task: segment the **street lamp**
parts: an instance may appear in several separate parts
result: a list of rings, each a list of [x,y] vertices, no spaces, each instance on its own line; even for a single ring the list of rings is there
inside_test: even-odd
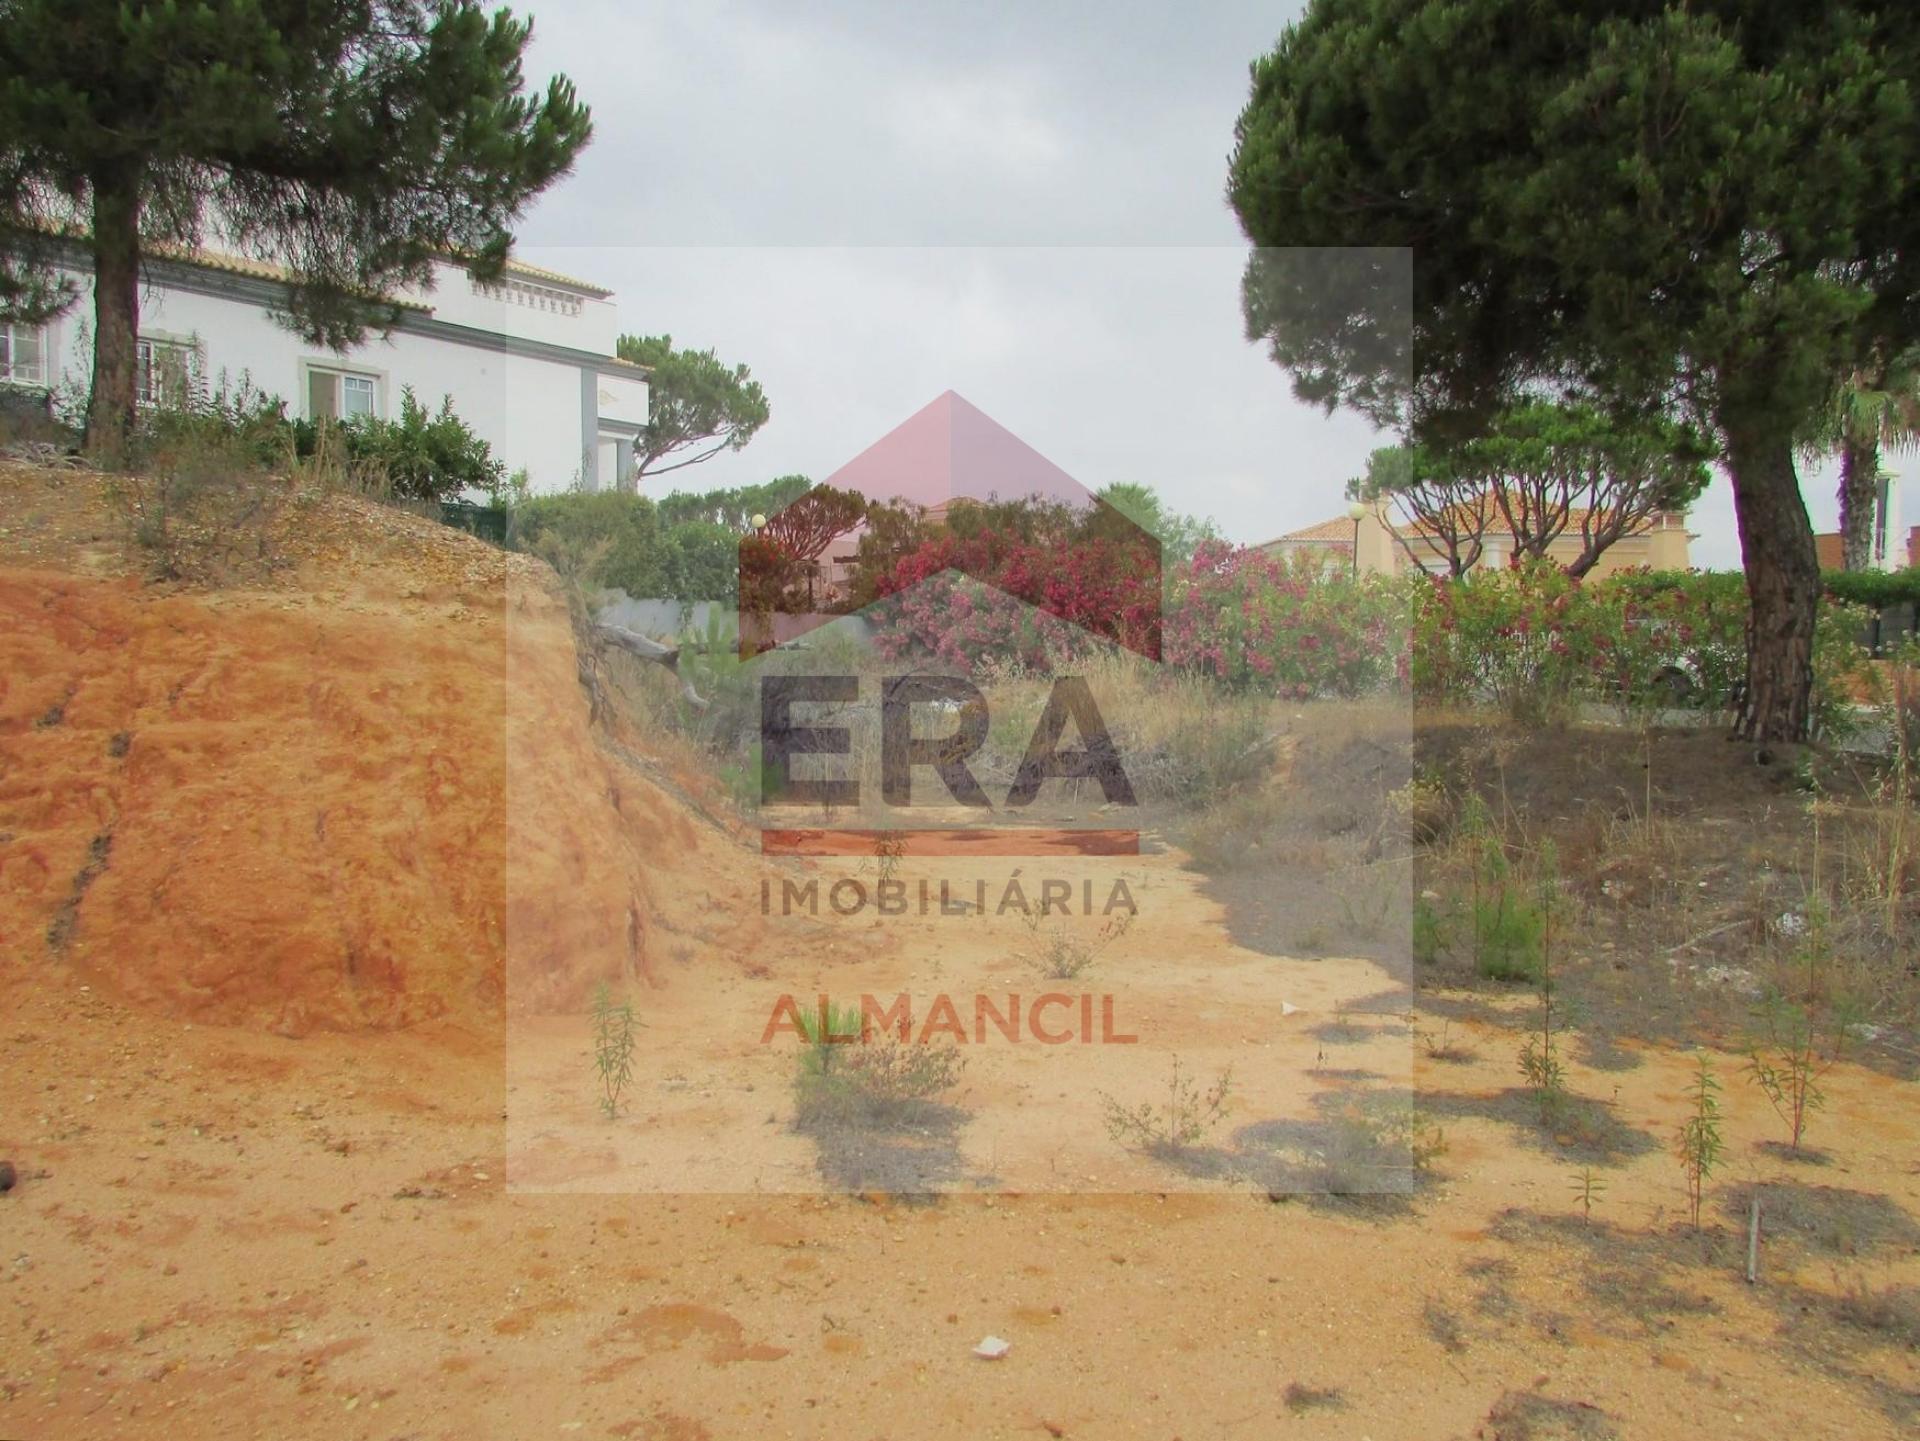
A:
[[[1351,574],[1357,580],[1358,570],[1358,546],[1360,523],[1367,512],[1367,507],[1361,502],[1355,500],[1348,506],[1348,514],[1353,523],[1353,540]]]

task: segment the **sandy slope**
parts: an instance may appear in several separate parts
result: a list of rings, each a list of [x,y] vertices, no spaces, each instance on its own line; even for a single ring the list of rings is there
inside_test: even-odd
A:
[[[1436,1182],[1402,1211],[1269,1201],[1263,1193],[952,1196],[924,1206],[848,1197],[509,1193],[517,1129],[570,1128],[574,1153],[606,1141],[613,1170],[682,1148],[618,1152],[638,1127],[702,1124],[696,1100],[765,1111],[767,1161],[804,1175],[811,1143],[785,1129],[780,1071],[718,1035],[777,987],[889,984],[911,948],[833,929],[769,932],[750,903],[756,860],[589,731],[562,610],[534,574],[415,521],[339,507],[337,536],[267,588],[166,594],[116,575],[89,500],[0,475],[0,1036],[0,1149],[24,1176],[0,1207],[0,1436],[44,1437],[1255,1437],[1899,1435],[1920,1383],[1911,1346],[1836,1323],[1829,1299],[1853,1281],[1920,1283],[1920,1248],[1897,1224],[1778,1233],[1759,1288],[1740,1281],[1734,1222],[1712,1211],[1717,1243],[1687,1233],[1671,1138],[1691,1057],[1637,1050],[1627,1070],[1574,1069],[1574,1085],[1648,1142],[1614,1169],[1591,1228],[1580,1225],[1567,1188],[1578,1163],[1535,1130],[1483,1113],[1515,1080],[1512,1032],[1469,1020],[1452,1028],[1474,1059],[1417,1066],[1420,1090],[1451,1108]],[[1777,1176],[1886,1198],[1920,1217],[1912,1086],[1843,1067],[1818,1127],[1831,1164],[1796,1168],[1756,1146],[1778,1129],[1727,1058],[1732,1159],[1720,1190]],[[565,1090],[585,1062],[578,1026],[526,1013],[576,1006],[601,976],[632,986],[683,1058],[642,1073],[631,1117],[608,1129]],[[1140,861],[1158,898],[1129,954],[1217,980],[1244,966],[1176,852]],[[983,1111],[1017,1113],[1037,1062],[1020,1053],[983,1062],[970,1080]],[[1151,1184],[1152,1172],[1079,1127],[1064,1162]],[[999,938],[951,945],[950,975],[968,986],[1004,980]],[[1317,1025],[1344,996],[1302,975],[1281,986]],[[1401,1056],[1382,1018],[1353,1054]],[[989,1332],[1014,1342],[998,1363],[968,1353]],[[506,765],[503,732],[543,741]],[[592,1184],[592,1171],[543,1175],[515,1183]],[[1289,1385],[1340,1392],[1321,1407]]]

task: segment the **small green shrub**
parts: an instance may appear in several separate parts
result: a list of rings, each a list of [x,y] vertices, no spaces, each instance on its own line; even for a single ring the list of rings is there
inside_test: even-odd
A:
[[[1413,960],[1423,964],[1434,964],[1444,954],[1450,951],[1454,918],[1451,909],[1423,895],[1415,898],[1411,920],[1411,943]]]
[[[1721,1089],[1705,1054],[1699,1056],[1696,1074],[1687,1091],[1692,1110],[1677,1135],[1675,1148],[1685,1179],[1692,1225],[1698,1231],[1705,1186],[1718,1169],[1724,1150],[1718,1094]]]
[[[254,471],[284,467],[297,452],[295,424],[286,418],[286,402],[255,387],[246,372],[234,383],[223,372],[216,387],[189,386],[178,394],[177,403],[142,409],[130,456],[134,468],[147,469],[183,452],[217,455],[227,464]]]
[[[509,522],[508,542],[511,547],[543,556],[550,550],[593,556],[592,565],[583,571],[583,581],[593,587],[618,587],[632,595],[650,597],[662,594],[657,560],[659,529],[654,502],[645,497],[613,491],[538,496],[515,508]]]
[[[1553,912],[1554,858],[1550,847],[1540,859],[1539,901],[1531,907],[1539,925],[1531,972],[1539,997],[1539,1024],[1523,1046],[1518,1060],[1524,1078],[1538,1098],[1542,1124],[1550,1127],[1556,1125],[1566,1110],[1568,1096],[1565,1069],[1559,1055],[1558,1042],[1559,1019],[1555,1012],[1555,977],[1552,964],[1551,925]]]
[[[1749,1074],[1790,1131],[1790,1149],[1798,1153],[1810,1117],[1826,1105],[1820,1080],[1842,1056],[1849,1027],[1850,1011],[1840,1006],[1824,1038],[1807,1007],[1791,1003],[1781,996],[1771,995],[1758,1007],[1756,1034],[1749,1047]]]
[[[1510,982],[1532,982],[1538,978],[1544,923],[1540,910],[1523,894],[1502,884],[1474,900],[1473,909],[1476,970],[1487,979]]]
[[[1069,981],[1077,979],[1094,965],[1104,951],[1124,937],[1131,927],[1136,914],[1130,910],[1109,918],[1091,935],[1078,934],[1064,923],[1045,926],[1038,911],[1028,913],[1026,922],[1031,938],[1024,960],[1041,979]]]
[[[1540,1033],[1529,1036],[1522,1046],[1519,1057],[1519,1064],[1523,1077],[1538,1099],[1543,1125],[1553,1126],[1564,1111],[1568,1095],[1564,1065],[1559,1058],[1556,1036],[1549,1024]]]
[[[331,446],[339,448],[339,471],[378,478],[383,498],[411,501],[440,501],[472,489],[498,498],[513,493],[502,464],[493,458],[489,445],[453,412],[450,397],[430,413],[409,389],[403,390],[398,418],[354,417],[343,422],[288,419],[286,401],[258,389],[244,373],[235,384],[224,373],[213,389],[197,383],[181,387],[174,403],[143,410],[129,459],[132,470],[151,470],[184,453],[212,456],[239,470],[293,472]]]
[[[1581,1206],[1583,1222],[1590,1225],[1593,1206],[1604,1194],[1608,1183],[1589,1166],[1584,1168],[1576,1174],[1571,1187],[1577,1201]]]
[[[736,759],[723,759],[718,763],[717,775],[723,789],[738,811],[750,815],[758,812],[763,794],[771,789],[775,779],[766,769],[761,742],[756,740],[749,743],[746,754]]]
[[[803,1126],[835,1125],[863,1129],[884,1129],[909,1123],[958,1083],[967,1059],[953,1044],[931,1045],[869,1028],[859,1007],[828,1004],[824,1017],[816,1010],[799,1015],[806,1042],[800,1055],[795,1083],[796,1121]]]
[[[1173,1058],[1165,1102],[1144,1102],[1129,1108],[1104,1092],[1099,1094],[1109,1137],[1126,1148],[1158,1155],[1177,1155],[1198,1143],[1222,1120],[1231,1089],[1232,1067],[1220,1072],[1212,1087],[1202,1092],[1194,1079],[1183,1072],[1177,1055]]]
[[[635,1045],[635,1019],[630,1001],[614,1004],[609,988],[602,982],[594,991],[591,1007],[593,1042],[593,1062],[601,1090],[598,1103],[608,1121],[617,1118],[625,1091],[631,1080]]]
[[[858,1043],[865,1033],[863,1014],[860,1007],[829,1002],[823,1011],[816,1008],[799,1010],[798,1015],[806,1046],[801,1058],[802,1071],[820,1076],[832,1072],[843,1047]]]
[[[1531,895],[1482,805],[1477,799],[1469,803],[1465,825],[1474,844],[1473,890],[1469,910],[1476,972],[1492,980],[1536,982],[1540,975],[1547,921],[1544,909]]]
[[[719,606],[708,608],[704,629],[684,628],[678,639],[679,653],[678,674],[706,703],[705,711],[683,710],[683,724],[725,751],[737,751],[740,738],[758,736],[760,695],[755,670],[741,659],[737,624],[727,618]],[[757,798],[761,777],[758,759],[758,741],[754,740],[750,778]]]
[[[341,423],[350,457],[383,470],[395,499],[439,501],[454,498],[465,490],[490,493],[503,483],[505,465],[493,458],[489,445],[453,412],[451,398],[445,396],[437,412],[428,412],[409,387],[402,392],[399,416],[392,420],[359,416]],[[301,422],[303,436],[314,432],[317,423]]]

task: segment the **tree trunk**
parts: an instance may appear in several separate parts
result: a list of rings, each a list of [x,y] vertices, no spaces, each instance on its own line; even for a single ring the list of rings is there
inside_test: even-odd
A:
[[[1839,492],[1839,520],[1843,549],[1843,567],[1849,571],[1865,570],[1872,565],[1872,543],[1878,504],[1879,449],[1876,436],[1847,433],[1843,438],[1841,450],[1841,482]]]
[[[1746,633],[1747,665],[1745,689],[1736,719],[1736,737],[1760,743],[1806,741],[1809,737],[1811,715],[1812,647],[1820,584],[1815,542],[1794,466],[1791,430],[1770,413],[1750,413],[1722,417],[1750,604]]]
[[[93,250],[95,305],[92,385],[87,415],[86,448],[93,457],[111,466],[125,461],[128,439],[135,421],[141,200],[137,174],[118,170],[93,176]]]

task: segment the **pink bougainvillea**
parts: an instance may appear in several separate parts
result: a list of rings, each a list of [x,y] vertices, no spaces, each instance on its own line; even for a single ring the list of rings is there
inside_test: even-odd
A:
[[[881,651],[893,658],[916,652],[965,667],[988,657],[1015,660],[1037,668],[1085,654],[1096,637],[1158,659],[1161,653],[1160,588],[1157,560],[1148,547],[1095,538],[1050,545],[994,534],[932,537],[896,561],[873,585],[881,601],[874,611]]]
[[[1249,686],[1292,697],[1358,694],[1394,682],[1404,657],[1405,607],[1392,584],[1332,574],[1310,564],[1293,565],[1260,551],[1208,540],[1196,548],[1192,561],[1172,577],[1165,629],[1165,657],[1170,663],[1198,671],[1230,685]]]

